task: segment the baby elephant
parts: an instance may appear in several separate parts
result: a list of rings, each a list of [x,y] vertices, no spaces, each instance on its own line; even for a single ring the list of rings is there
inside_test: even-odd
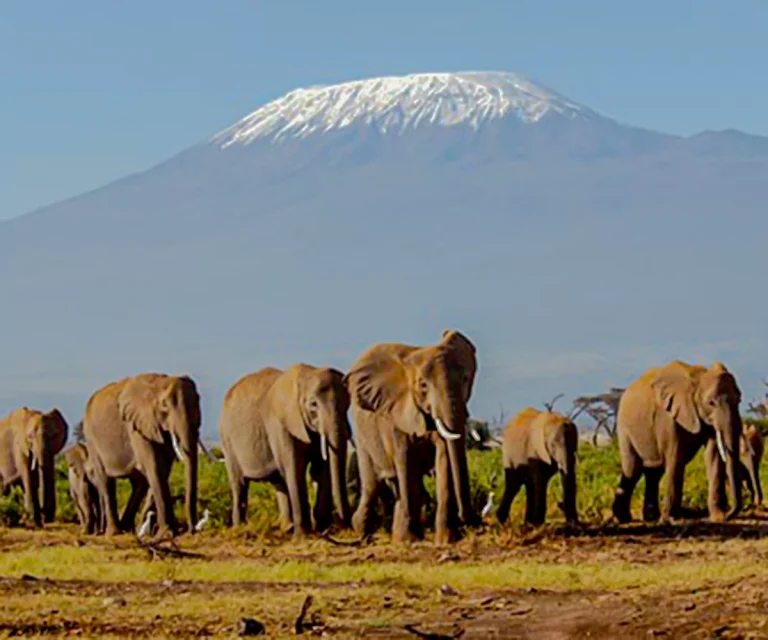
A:
[[[498,522],[503,523],[507,520],[511,504],[522,485],[526,490],[526,523],[540,525],[546,520],[547,485],[556,471],[560,471],[564,492],[563,501],[560,505],[568,522],[577,523],[575,462],[578,443],[578,431],[570,418],[558,413],[538,410],[530,407],[521,411],[506,425],[503,437],[503,462],[505,469],[505,492],[497,513]]]
[[[74,502],[83,533],[88,534],[98,533],[104,531],[104,524],[102,520],[102,511],[98,491],[89,478],[89,459],[86,444],[78,443],[67,450],[64,455],[68,465],[68,471],[69,489],[71,497]]]
[[[764,450],[763,440],[759,430],[755,425],[751,425],[742,432],[740,447],[740,453],[741,475],[746,483],[752,499],[753,506],[757,507],[762,505],[763,498],[760,477],[760,465]]]

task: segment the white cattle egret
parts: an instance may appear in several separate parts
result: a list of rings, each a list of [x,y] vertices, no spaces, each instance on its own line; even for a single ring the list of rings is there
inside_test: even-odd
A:
[[[138,537],[144,537],[150,533],[152,524],[152,520],[154,516],[154,512],[151,508],[147,513],[145,519],[140,528],[138,532]]]
[[[490,513],[493,507],[494,492],[491,491],[489,494],[488,499],[486,503],[481,512],[481,517],[484,518]]]
[[[196,524],[195,531],[199,532],[203,530],[206,526],[209,520],[209,511],[206,507],[203,514],[203,518]]]

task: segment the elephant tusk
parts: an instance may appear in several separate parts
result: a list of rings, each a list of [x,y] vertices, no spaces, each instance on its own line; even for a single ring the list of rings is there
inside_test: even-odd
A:
[[[452,441],[461,438],[460,434],[453,433],[448,430],[439,418],[435,418],[435,422],[437,430],[444,439],[448,441]]]
[[[716,430],[716,440],[719,453],[722,460],[726,463],[726,451],[723,439],[722,433],[718,430]]]
[[[178,460],[182,461],[183,457],[178,440],[175,434],[173,432],[171,435],[172,443],[174,450],[176,456]]]
[[[320,441],[321,454],[323,461],[328,461],[328,444],[326,434],[321,432]]]
[[[471,428],[470,433],[473,439],[477,442],[481,442],[482,438],[481,437],[476,429],[472,429]]]
[[[35,471],[37,468],[37,460],[35,455],[31,456],[31,471]]]

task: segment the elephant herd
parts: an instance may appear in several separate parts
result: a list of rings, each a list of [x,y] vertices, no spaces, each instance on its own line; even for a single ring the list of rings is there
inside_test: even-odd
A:
[[[244,523],[250,481],[269,482],[274,486],[281,526],[296,537],[327,529],[335,523],[365,537],[376,529],[375,507],[387,493],[390,497],[393,541],[423,538],[424,476],[434,473],[436,506],[434,528],[437,545],[458,539],[462,528],[479,524],[481,517],[472,507],[467,456],[468,405],[477,369],[476,347],[459,331],[445,331],[438,343],[427,347],[384,342],[367,349],[346,372],[299,363],[286,369],[266,368],[240,378],[226,394],[218,426],[232,497],[232,525]],[[684,468],[702,446],[705,451],[710,519],[717,521],[734,517],[742,508],[741,483],[746,480],[755,502],[763,500],[758,471],[764,444],[754,427],[744,432],[739,411],[741,394],[734,376],[719,362],[708,368],[675,361],[644,373],[627,388],[620,401],[617,426],[622,472],[612,512],[620,523],[631,521],[630,498],[639,478],[646,477],[643,516],[646,521],[681,518]],[[82,425],[84,441],[65,450],[70,491],[84,531],[109,535],[134,531],[140,508],[156,517],[156,536],[179,533],[168,478],[175,459],[184,463],[186,531],[194,532],[197,521],[198,450],[210,457],[200,438],[201,413],[199,392],[193,379],[154,373],[129,377],[100,388],[88,400]],[[503,436],[504,493],[496,515],[501,523],[507,520],[511,504],[521,487],[526,489],[525,522],[540,524],[545,520],[548,481],[559,471],[564,494],[560,506],[568,523],[577,523],[576,478],[577,430],[571,416],[527,407],[506,424]],[[24,487],[25,508],[37,527],[55,516],[54,457],[64,448],[69,426],[57,409],[46,413],[21,407],[0,421],[0,491],[18,483]],[[354,442],[359,480],[359,500],[353,514],[348,497],[348,451]],[[116,480],[129,479],[132,493],[120,514],[117,507]],[[666,487],[665,503],[659,505],[659,484],[664,476]],[[316,486],[314,506],[310,499],[308,476]],[[350,408],[355,428],[354,437],[348,420]],[[729,509],[726,484],[734,502]]]

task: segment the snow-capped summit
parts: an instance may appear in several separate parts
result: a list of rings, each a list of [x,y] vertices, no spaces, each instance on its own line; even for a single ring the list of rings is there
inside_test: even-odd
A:
[[[426,125],[453,126],[463,124],[478,128],[483,122],[513,116],[526,123],[537,123],[545,114],[554,113],[570,119],[596,117],[594,112],[521,75],[501,72],[417,73],[399,77],[381,77],[332,85],[297,89],[260,108],[214,137],[211,142],[223,148],[236,144],[247,144],[259,139],[277,142],[345,128],[357,123],[364,123],[383,133],[397,134]]]

